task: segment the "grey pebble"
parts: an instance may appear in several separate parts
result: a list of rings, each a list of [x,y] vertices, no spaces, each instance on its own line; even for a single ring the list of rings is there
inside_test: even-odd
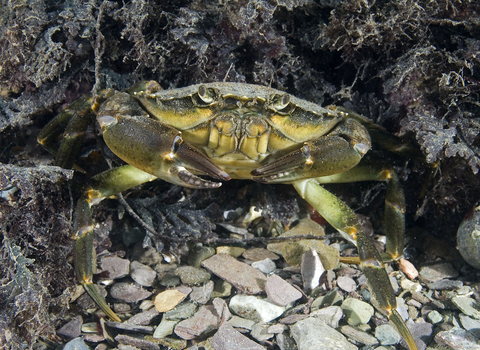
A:
[[[420,268],[419,273],[419,279],[427,283],[432,283],[443,279],[454,278],[458,277],[459,273],[450,263],[446,262],[437,263],[426,265]]]
[[[347,276],[340,276],[339,278],[338,276],[337,283],[338,287],[346,292],[352,292],[356,290],[357,286],[355,281],[351,278]]]
[[[463,282],[458,280],[455,280],[444,279],[431,283],[427,283],[427,287],[432,290],[452,290],[460,288],[463,286]]]
[[[200,267],[202,261],[214,255],[215,255],[215,249],[211,247],[201,246],[197,246],[192,249],[191,250],[188,257],[188,265],[195,267]]]
[[[126,323],[114,322],[106,322],[106,326],[113,328],[126,331],[133,332],[148,334],[152,334],[154,329],[150,326],[146,326],[130,324]]]
[[[262,323],[256,323],[252,328],[250,335],[259,342],[262,343],[265,341],[274,337],[274,334],[268,332],[270,325]]]
[[[267,258],[259,261],[255,261],[250,265],[263,273],[268,275],[274,272],[276,268],[276,264],[269,258]]]
[[[169,320],[165,318],[162,319],[162,320],[155,330],[154,334],[153,335],[154,338],[159,339],[163,338],[173,333],[175,326],[181,321],[177,320]]]
[[[281,316],[285,310],[285,307],[279,306],[272,303],[266,300],[258,298],[254,296],[242,295],[236,295],[230,299],[229,307],[231,311],[239,316],[259,322],[267,323]]]
[[[179,322],[174,329],[175,334],[181,338],[187,340],[196,339],[194,338],[206,336],[214,331],[218,328],[220,324],[220,320],[212,304],[207,306],[201,306],[194,316]]]
[[[92,349],[88,346],[86,344],[83,339],[84,338],[79,337],[69,341],[63,348],[65,350],[90,350]]]
[[[185,302],[178,305],[173,309],[164,313],[164,319],[173,320],[181,320],[186,319],[192,317],[195,313],[197,309],[197,307],[194,303],[186,302]]]
[[[333,350],[356,350],[358,348],[352,344],[339,332],[324,323],[323,321],[313,317],[309,317],[300,321],[291,327],[291,336],[295,339],[298,349],[299,350],[310,350],[314,349]]]
[[[346,325],[341,327],[340,331],[349,339],[354,341],[354,342],[368,346],[372,346],[378,344],[379,342],[376,338],[361,330],[348,325]]]
[[[219,329],[211,339],[211,343],[214,349],[229,350],[237,350],[241,349],[256,350],[264,350],[264,347],[260,345],[243,335],[235,329],[227,322],[223,322]]]
[[[389,324],[384,324],[377,326],[375,329],[375,336],[379,342],[383,345],[393,345],[397,344],[401,341],[401,337],[397,331]]]
[[[160,281],[160,285],[165,286],[163,287],[171,288],[177,286],[181,283],[180,277],[177,276],[173,274],[167,273],[161,277]]]
[[[241,328],[249,330],[251,330],[254,325],[256,322],[253,320],[251,320],[234,315],[228,321],[233,327],[237,328]]]
[[[150,341],[137,338],[126,335],[116,335],[115,340],[120,344],[131,346],[144,350],[160,350],[160,346]]]
[[[130,261],[126,259],[123,259],[117,256],[106,256],[102,258],[100,264],[103,273],[106,272],[109,279],[119,279],[124,277],[128,275],[130,271]]]
[[[429,313],[428,313],[427,317],[429,321],[433,324],[436,324],[442,322],[443,318],[443,317],[438,311],[434,310]]]
[[[75,316],[67,323],[60,328],[57,332],[57,334],[61,335],[68,338],[75,338],[79,337],[81,333],[81,329],[83,322],[83,320],[81,316]]]
[[[299,290],[294,287],[289,283],[277,275],[272,275],[268,277],[265,285],[265,289],[268,299],[274,303],[281,306],[285,306],[301,298],[302,294]]]
[[[458,328],[453,328],[446,331],[442,331],[436,334],[435,339],[436,342],[441,345],[445,345],[454,350],[480,350],[480,346],[478,343],[478,338],[477,338],[465,330]]]
[[[196,287],[192,287],[192,291],[189,297],[194,302],[200,304],[206,304],[210,299],[211,294],[214,288],[214,282],[212,281],[208,281],[208,282],[201,286]]]
[[[160,314],[160,312],[154,307],[153,307],[148,310],[137,314],[136,314],[127,320],[125,323],[129,324],[140,325],[149,325],[152,319]]]
[[[473,299],[474,298],[463,296],[452,297],[452,301],[455,306],[466,315],[473,317],[477,319],[480,319],[480,303]]]
[[[334,328],[338,328],[339,324],[340,321],[343,316],[343,312],[341,307],[337,306],[330,306],[328,307],[322,308],[318,310],[316,310],[310,313],[310,316],[317,318],[324,321],[326,324]]]
[[[130,275],[133,280],[140,285],[147,287],[152,286],[156,278],[157,274],[152,268],[146,265],[142,264],[137,261],[133,261],[130,266]]]
[[[209,272],[202,268],[198,268],[191,266],[182,266],[175,269],[175,274],[180,278],[182,282],[188,285],[199,285],[204,283],[210,280],[211,276]]]
[[[463,314],[460,314],[459,318],[462,325],[464,329],[465,329],[471,333],[478,338],[480,338],[480,321],[475,319],[473,319]]]
[[[110,289],[110,295],[115,298],[122,301],[127,302],[137,302],[146,299],[152,295],[152,293],[144,289],[140,286],[136,284],[132,283],[115,283]]]

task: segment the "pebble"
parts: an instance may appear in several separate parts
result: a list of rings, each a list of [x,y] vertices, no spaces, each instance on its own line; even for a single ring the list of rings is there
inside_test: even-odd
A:
[[[197,306],[193,303],[189,302],[185,302],[177,306],[173,309],[164,313],[163,317],[164,319],[173,320],[177,320],[177,321],[189,318],[193,316],[197,310]]]
[[[428,313],[427,317],[429,321],[433,324],[435,324],[439,323],[443,321],[443,316],[437,311],[435,310]]]
[[[251,330],[256,321],[247,319],[245,318],[234,315],[234,316],[231,317],[228,322],[234,327],[237,328],[241,328],[249,330]]]
[[[137,283],[142,286],[148,287],[152,286],[156,278],[157,274],[152,268],[146,265],[142,264],[137,261],[133,261],[130,265],[130,277]]]
[[[294,339],[285,333],[281,333],[283,334],[277,334],[276,337],[276,341],[280,349],[281,350],[297,350],[297,347],[295,343]]]
[[[202,286],[196,287],[192,287],[192,292],[190,295],[190,299],[194,302],[200,304],[207,304],[210,299],[211,294],[214,288],[214,283],[213,281],[209,281]]]
[[[181,283],[181,281],[179,277],[173,274],[168,273],[164,275],[163,275],[160,280],[160,285],[165,286],[163,287],[171,288],[177,286]]]
[[[480,338],[480,321],[471,318],[463,314],[460,314],[459,318],[462,325],[464,329],[465,329],[471,333],[478,338]]]
[[[378,344],[379,342],[376,338],[363,331],[348,325],[346,325],[341,327],[341,333],[343,333],[348,339],[352,340],[356,343],[362,344],[368,346],[372,346]]]
[[[187,340],[195,339],[196,338],[205,336],[211,333],[217,329],[220,324],[220,320],[212,304],[207,306],[201,306],[194,316],[179,322],[174,329],[175,334],[181,338]]]
[[[120,344],[132,346],[139,349],[146,350],[160,350],[160,346],[154,343],[147,340],[136,338],[131,336],[125,335],[120,334],[115,337],[115,340]]]
[[[339,324],[340,321],[343,316],[342,308],[339,306],[331,306],[323,308],[311,312],[309,316],[314,317],[323,320],[326,324],[334,328],[338,328]]]
[[[252,249],[245,250],[242,254],[242,255],[245,259],[250,260],[256,262],[267,259],[269,259],[273,261],[279,259],[279,256],[273,252],[270,251],[264,248],[250,248]]]
[[[211,339],[211,343],[214,349],[229,350],[237,350],[241,349],[250,350],[264,350],[264,347],[248,338],[242,334],[232,327],[229,322],[223,322],[219,329]]]
[[[65,350],[90,350],[92,349],[88,346],[86,344],[83,339],[84,338],[79,337],[71,340],[67,343],[65,345],[63,348]]]
[[[458,280],[455,280],[444,279],[431,283],[427,283],[427,287],[432,290],[451,290],[459,288],[463,286],[463,282]]]
[[[349,342],[342,334],[326,324],[321,320],[313,317],[309,317],[300,321],[291,327],[291,335],[295,340],[298,350],[310,350],[314,349],[337,350],[356,350],[358,348]]]
[[[398,262],[399,267],[404,274],[411,280],[415,279],[419,276],[419,272],[411,262],[403,258],[400,258]]]
[[[473,317],[477,319],[480,319],[480,303],[473,299],[473,298],[462,296],[452,297],[452,301],[455,306],[466,315]]]
[[[256,261],[255,261],[250,265],[265,274],[268,275],[272,274],[275,270],[276,268],[276,264],[269,258],[265,258],[267,259]]]
[[[240,316],[254,321],[267,323],[281,316],[285,310],[285,307],[279,306],[272,303],[266,300],[260,299],[254,296],[244,295],[236,295],[231,298],[229,306],[231,311]]]
[[[214,282],[214,288],[211,294],[211,298],[222,297],[226,297],[230,295],[231,291],[232,285],[226,281],[220,279]]]
[[[301,272],[303,284],[304,289],[307,294],[310,294],[312,290],[319,286],[320,282],[326,271],[319,257],[317,252],[315,250],[309,249],[302,255],[301,266]]]
[[[82,317],[78,315],[78,316],[73,317],[70,321],[61,327],[56,333],[62,336],[69,338],[76,338],[80,336],[82,327],[83,321]]]
[[[165,312],[171,310],[187,297],[188,294],[186,294],[176,289],[167,290],[162,292],[155,296],[154,303],[156,309],[160,312]]]
[[[115,283],[110,289],[110,295],[116,299],[126,302],[137,302],[145,299],[151,296],[152,293],[144,289],[140,286],[136,284],[132,283],[120,282],[122,283]]]
[[[268,332],[270,325],[261,323],[256,323],[252,328],[250,335],[256,340],[261,343],[265,342],[265,341],[274,337],[274,334]]]
[[[346,317],[348,324],[352,326],[356,326],[360,324],[367,324],[374,313],[374,309],[373,306],[367,303],[354,298],[346,298],[343,302],[341,306],[342,310]]]
[[[265,285],[265,289],[268,299],[274,303],[281,306],[285,306],[301,298],[302,294],[299,290],[294,287],[289,283],[277,275],[271,275],[267,280]]]
[[[153,335],[154,338],[159,339],[164,338],[169,335],[173,333],[175,326],[181,321],[177,320],[169,320],[165,318],[162,318],[162,320],[158,326],[157,326]]]
[[[107,322],[105,323],[108,327],[130,332],[134,332],[146,334],[152,334],[154,330],[153,327],[149,326],[144,326],[125,323],[115,322]]]
[[[214,255],[215,253],[215,249],[211,247],[201,246],[196,246],[189,252],[188,259],[187,261],[188,265],[199,268],[201,266],[201,262],[206,259]]]
[[[175,274],[180,277],[181,281],[185,284],[190,285],[199,285],[204,283],[210,280],[211,276],[209,272],[202,268],[198,268],[191,266],[182,266],[175,269]]]
[[[393,345],[397,344],[401,341],[401,337],[394,327],[387,323],[388,324],[383,324],[376,327],[375,330],[375,336],[378,341],[383,345]]]
[[[421,322],[413,323],[410,319],[406,323],[416,343],[419,350],[424,350],[431,341],[433,329],[433,324],[425,322]],[[404,348],[408,348],[407,347],[405,340],[401,339],[400,343]]]
[[[229,255],[223,254],[217,254],[203,261],[201,265],[214,274],[230,283],[243,292],[247,294],[258,294],[264,291],[266,280],[265,275],[256,269],[247,264],[241,262]]]
[[[435,339],[436,342],[441,345],[445,345],[454,350],[480,350],[480,346],[478,343],[478,338],[477,338],[468,332],[462,329],[458,328],[453,328],[446,331],[442,331],[436,334]]]
[[[443,279],[454,278],[458,277],[459,273],[450,263],[446,262],[437,263],[426,265],[420,268],[419,275],[420,280],[427,283],[432,283]]]
[[[245,248],[230,246],[219,246],[221,247],[217,247],[216,252],[218,254],[226,254],[231,256],[235,258],[241,256],[246,249]]]
[[[119,279],[124,277],[128,275],[130,271],[130,261],[126,259],[123,259],[117,256],[103,256],[100,262],[100,266],[103,273],[107,272],[106,273],[107,278],[112,279]]]
[[[351,278],[347,276],[339,276],[337,280],[337,286],[344,291],[349,293],[355,291],[357,287],[356,282]]]
[[[342,294],[339,293],[338,288],[334,288],[325,295],[319,297],[314,300],[311,306],[311,309],[314,310],[319,309],[326,306],[335,305],[340,305],[343,301],[344,300]]]
[[[127,320],[125,323],[129,324],[140,325],[149,325],[152,319],[157,316],[159,315],[159,311],[154,307],[153,307],[148,310],[137,314],[136,314]]]

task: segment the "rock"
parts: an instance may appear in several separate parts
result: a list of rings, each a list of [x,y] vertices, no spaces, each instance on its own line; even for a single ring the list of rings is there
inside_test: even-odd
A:
[[[464,329],[465,329],[471,333],[478,338],[480,338],[480,321],[471,318],[465,315],[461,314],[460,314],[459,318],[462,325]]]
[[[261,260],[269,259],[273,261],[279,259],[279,256],[273,252],[270,251],[264,248],[250,248],[252,249],[245,250],[242,254],[242,255],[245,259],[250,260],[254,262],[263,261]]]
[[[144,289],[140,286],[136,284],[132,283],[115,283],[110,289],[110,295],[115,298],[122,301],[127,302],[137,302],[145,299],[151,296],[152,293]]]
[[[469,316],[473,317],[477,319],[480,319],[480,303],[473,299],[473,298],[462,296],[452,297],[452,301],[455,306],[465,314]]]
[[[462,329],[458,328],[453,328],[447,331],[442,331],[436,334],[435,340],[438,344],[447,346],[453,350],[480,350],[480,346],[478,343],[478,339],[468,332]]]
[[[206,304],[210,299],[211,294],[214,288],[214,283],[213,281],[209,281],[202,286],[196,287],[192,287],[192,292],[190,295],[190,299],[194,302],[200,304]]]
[[[184,293],[176,289],[167,290],[160,293],[156,296],[154,300],[155,308],[160,312],[165,312],[173,309],[182,301],[188,296]]]
[[[240,256],[245,252],[245,248],[230,246],[219,246],[221,247],[217,247],[216,252],[218,254],[226,254],[236,258]]]
[[[182,282],[188,285],[199,285],[204,283],[210,280],[211,276],[206,270],[202,268],[198,268],[191,266],[181,266],[176,269],[175,272],[176,275],[179,276]]]
[[[215,249],[211,247],[201,246],[197,246],[192,249],[191,250],[188,256],[188,265],[199,268],[201,266],[201,262],[206,259],[214,255],[215,253]]]
[[[123,259],[117,256],[106,256],[101,258],[100,266],[102,270],[102,274],[106,275],[110,279],[119,279],[124,277],[128,275],[130,270],[130,261],[126,259]]]
[[[280,334],[276,334],[276,341],[281,350],[297,350],[297,347],[293,338],[288,335],[284,333]]]
[[[427,317],[429,321],[433,324],[435,324],[439,323],[443,321],[443,316],[437,311],[435,310],[428,313]]]
[[[159,315],[159,311],[154,307],[153,307],[148,310],[137,314],[136,314],[127,320],[125,323],[129,324],[140,325],[149,325],[152,319],[157,316]]]
[[[269,325],[261,323],[256,323],[252,328],[250,335],[256,340],[260,343],[262,343],[269,339],[273,338],[274,334],[268,332]]]
[[[325,323],[333,328],[338,328],[339,324],[340,321],[343,316],[342,308],[338,306],[331,306],[323,308],[311,312],[309,316],[317,318],[325,322]]]
[[[155,330],[153,337],[157,339],[165,338],[167,336],[173,333],[174,329],[174,327],[181,321],[177,320],[169,320],[165,318],[162,318],[162,320]]]
[[[398,263],[399,267],[404,274],[411,280],[415,279],[418,277],[419,273],[418,271],[413,264],[409,261],[403,258],[399,258]]]
[[[297,289],[277,275],[271,275],[267,280],[265,285],[265,289],[268,299],[274,303],[281,306],[285,306],[301,298],[303,294]]]
[[[80,336],[83,322],[83,320],[81,316],[74,316],[69,322],[64,325],[58,330],[57,329],[57,334],[68,338],[76,338]]]
[[[291,327],[291,336],[295,339],[298,349],[299,350],[310,350],[314,349],[331,350],[355,350],[358,348],[350,343],[342,334],[326,324],[321,320],[313,317],[309,317],[298,322]]]
[[[212,338],[211,343],[214,349],[223,350],[264,350],[264,347],[251,340],[243,335],[231,326],[228,322],[224,322]]]
[[[109,327],[124,331],[131,332],[147,334],[152,334],[154,329],[150,326],[144,326],[125,323],[117,322],[106,322],[105,324]]]
[[[409,319],[406,323],[416,343],[419,350],[425,350],[427,346],[431,341],[433,329],[433,325],[429,323],[424,323],[420,322],[414,323]],[[408,348],[407,347],[405,340],[401,339],[400,343],[404,348]]]
[[[339,251],[333,247],[327,246],[324,242],[317,240],[299,240],[301,241],[274,243],[268,244],[267,249],[278,254],[281,254],[289,265],[294,266],[300,266],[303,253],[311,249],[315,250],[319,256],[325,269],[330,270],[334,269],[339,264]],[[299,235],[311,235],[324,236],[324,228],[309,218],[304,218],[292,229],[281,235],[281,237],[287,237]]]
[[[267,323],[277,318],[282,315],[286,308],[274,304],[266,300],[263,300],[253,296],[243,295],[236,295],[231,298],[229,306],[231,311],[239,316],[259,322]]]
[[[420,268],[419,275],[420,280],[427,283],[432,283],[443,279],[454,278],[458,277],[459,273],[450,263],[446,262],[439,262],[441,263],[436,263],[423,266]]]
[[[375,336],[382,345],[393,345],[397,344],[401,341],[401,337],[397,331],[389,324],[384,324],[377,326],[375,329]]]
[[[160,350],[160,346],[150,341],[137,338],[126,335],[120,334],[115,337],[115,340],[120,344],[132,346],[143,350]]]
[[[319,257],[317,251],[310,249],[303,253],[301,263],[301,270],[303,285],[306,294],[310,294],[312,290],[320,285],[320,281],[324,275],[326,271]]]
[[[459,288],[463,286],[463,282],[458,280],[455,280],[444,279],[431,283],[427,283],[427,287],[432,290],[451,290]]]
[[[276,267],[275,263],[269,258],[266,258],[266,259],[254,262],[250,265],[255,268],[261,272],[267,275],[271,274],[275,271]]]
[[[90,350],[92,349],[88,346],[86,344],[83,339],[84,338],[79,337],[71,340],[67,343],[65,345],[63,348],[65,350]]]
[[[145,265],[149,266],[153,266],[162,262],[163,258],[161,254],[157,252],[155,248],[151,247],[147,248],[143,248],[143,242],[138,242],[140,243],[135,244],[133,251],[131,261],[137,261]]]
[[[238,328],[243,328],[249,330],[251,330],[256,321],[247,319],[242,317],[237,316],[233,315],[228,321],[233,327]]]
[[[137,283],[142,286],[148,287],[152,286],[155,280],[157,273],[153,269],[146,265],[142,264],[137,261],[133,261],[130,266],[130,275],[133,280]]]
[[[348,324],[352,326],[356,326],[360,324],[367,324],[374,313],[374,307],[367,303],[354,298],[347,298],[342,303],[341,307],[347,319]]]
[[[334,288],[325,295],[319,297],[314,300],[311,306],[312,310],[314,310],[322,308],[326,306],[335,305],[340,305],[343,301],[343,296],[339,293],[338,288]]]
[[[370,335],[363,331],[348,325],[341,327],[341,333],[342,333],[348,338],[352,340],[357,343],[363,344],[367,346],[372,346],[378,344],[379,342],[376,338]]]
[[[346,292],[350,292],[348,293],[355,291],[357,287],[356,282],[351,278],[347,276],[339,276],[337,280],[337,285],[338,287]]]
[[[193,303],[189,302],[185,302],[177,306],[173,309],[164,313],[163,317],[164,319],[173,320],[177,320],[177,321],[189,318],[193,316],[197,310],[197,306]]]
[[[229,255],[222,254],[218,254],[202,262],[202,266],[209,270],[214,274],[230,283],[240,290],[247,294],[258,294],[264,291],[266,280],[265,275],[256,269],[248,265],[237,260]]]
[[[212,305],[206,306],[201,306],[192,318],[186,319],[180,322],[175,326],[174,331],[176,335],[183,339],[188,340],[194,339],[199,337],[206,336],[214,331],[219,327],[220,323],[220,319]]]
[[[162,276],[160,280],[160,285],[165,286],[163,287],[171,288],[180,285],[181,281],[179,277],[173,274],[167,273]]]
[[[218,279],[214,284],[214,288],[210,296],[212,298],[229,296],[231,293],[232,285],[226,281],[222,280],[223,279]]]

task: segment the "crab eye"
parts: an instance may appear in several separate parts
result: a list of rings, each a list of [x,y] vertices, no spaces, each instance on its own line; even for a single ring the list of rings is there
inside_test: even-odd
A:
[[[215,95],[214,92],[209,89],[204,85],[200,85],[198,89],[198,95],[203,102],[207,104],[213,103]]]
[[[272,106],[275,111],[281,114],[287,114],[291,112],[295,108],[293,104],[291,102],[291,97],[288,93],[283,95],[277,95],[273,98],[273,102]]]

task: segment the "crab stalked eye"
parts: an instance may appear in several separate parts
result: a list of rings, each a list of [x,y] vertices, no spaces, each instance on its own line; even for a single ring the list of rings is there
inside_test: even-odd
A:
[[[214,92],[209,89],[204,85],[200,85],[198,89],[198,95],[203,102],[207,104],[209,104],[213,102],[214,100],[214,96],[215,96]]]
[[[276,95],[274,96],[272,106],[275,111],[281,114],[288,114],[294,110],[295,106],[291,102],[291,97],[288,93],[283,95]]]

